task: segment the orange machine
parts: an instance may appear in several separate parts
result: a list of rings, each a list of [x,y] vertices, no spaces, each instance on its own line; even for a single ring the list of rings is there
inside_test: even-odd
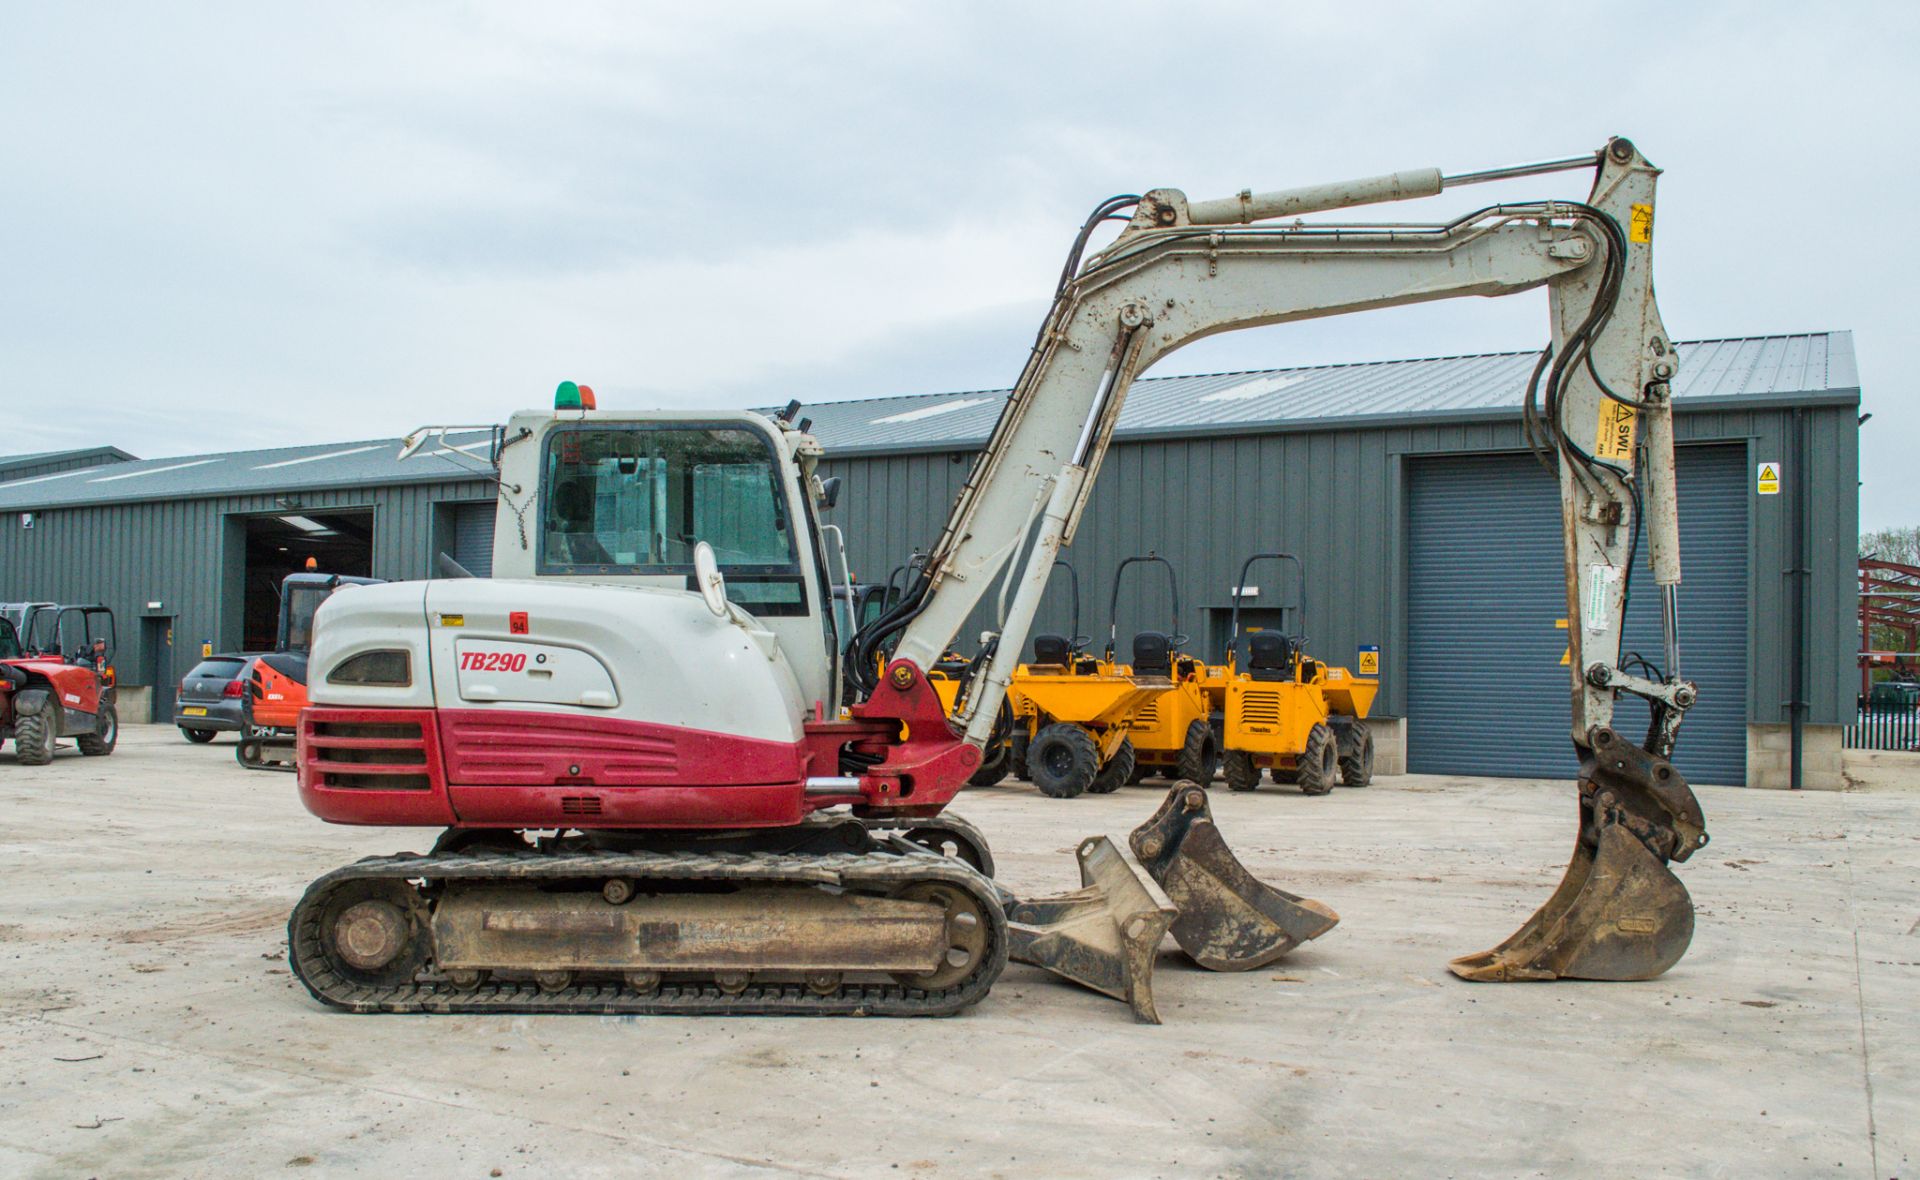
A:
[[[274,651],[256,658],[250,670],[244,708],[245,724],[235,755],[240,764],[248,769],[295,771],[294,759],[299,713],[308,704],[307,673],[315,612],[323,601],[342,587],[377,583],[382,580],[308,571],[289,575],[282,581],[280,609]]]

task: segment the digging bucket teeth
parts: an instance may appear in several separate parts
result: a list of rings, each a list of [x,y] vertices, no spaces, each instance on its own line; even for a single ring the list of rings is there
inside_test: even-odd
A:
[[[1579,832],[1571,862],[1554,894],[1520,929],[1492,950],[1453,959],[1449,969],[1465,980],[1489,982],[1537,981],[1564,978],[1610,981],[1646,980],[1660,976],[1685,954],[1695,926],[1689,892],[1668,867],[1670,861],[1683,861],[1708,842],[1702,811],[1690,788],[1670,763],[1605,728],[1593,729],[1580,773]]]
[[[1177,783],[1153,816],[1130,834],[1130,845],[1140,862],[1178,908],[1171,929],[1181,949],[1202,966],[1217,971],[1245,971],[1268,964],[1302,943],[1324,934],[1338,923],[1339,915],[1320,902],[1275,889],[1254,878],[1236,858],[1213,821],[1206,791],[1192,782]]]
[[[1129,1004],[1139,1022],[1160,1024],[1152,993],[1152,975],[1156,951],[1174,917],[1172,912],[1159,906],[1109,838],[1102,836],[1085,839],[1076,849],[1084,888],[1051,898],[1013,902],[1008,908],[1011,959],[1035,965]]]

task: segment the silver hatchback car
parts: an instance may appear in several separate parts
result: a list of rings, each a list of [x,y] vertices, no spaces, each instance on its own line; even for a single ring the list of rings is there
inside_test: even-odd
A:
[[[197,744],[210,742],[219,731],[238,731],[244,728],[244,711],[247,677],[256,655],[252,653],[214,654],[200,661],[181,682],[176,700],[174,722],[188,740]]]

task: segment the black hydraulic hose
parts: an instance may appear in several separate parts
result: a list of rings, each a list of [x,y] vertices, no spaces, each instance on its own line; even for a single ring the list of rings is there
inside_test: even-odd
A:
[[[871,693],[878,683],[874,657],[888,638],[902,630],[924,611],[931,586],[930,569],[943,558],[950,538],[943,534],[935,553],[927,556],[927,563],[900,602],[855,634],[849,645],[854,657],[849,679],[864,693]],[[1070,287],[1078,275],[1089,239],[1101,223],[1114,219],[1117,212],[1138,204],[1141,199],[1137,194],[1121,194],[1101,202],[1080,226],[1057,283],[1053,307],[1038,332],[1020,381],[1024,384],[1042,355],[1048,332],[1054,327]],[[989,439],[999,440],[1014,399],[1009,398]]]

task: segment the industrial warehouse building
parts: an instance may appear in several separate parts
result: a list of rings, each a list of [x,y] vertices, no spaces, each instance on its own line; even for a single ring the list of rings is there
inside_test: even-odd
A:
[[[1519,410],[1533,352],[1140,380],[1132,390],[1069,559],[1081,582],[1080,631],[1105,644],[1114,570],[1124,557],[1155,552],[1177,570],[1187,651],[1213,658],[1223,651],[1237,594],[1244,626],[1290,626],[1303,589],[1277,562],[1238,576],[1247,554],[1286,550],[1304,562],[1304,629],[1318,657],[1357,668],[1377,660],[1383,688],[1374,709],[1384,768],[1457,774],[1570,777],[1559,511],[1554,481],[1523,448]],[[275,584],[310,555],[326,570],[391,578],[432,577],[440,552],[485,573],[494,516],[484,434],[457,436],[404,463],[389,440],[139,462],[98,451],[87,468],[42,455],[33,474],[0,473],[0,599],[104,600],[121,618],[123,683],[154,686],[153,715],[166,717],[172,686],[202,649],[260,647],[270,636]],[[1804,785],[1838,786],[1841,724],[1853,715],[1859,384],[1848,332],[1683,343],[1675,391],[1684,567],[1682,671],[1702,687],[1675,760],[1694,782],[1786,786],[1788,733],[1797,712],[1805,734]],[[997,416],[1005,390],[816,404],[804,409],[844,490],[829,520],[842,528],[856,581],[877,581],[933,540]],[[1118,636],[1175,623],[1162,572],[1133,567],[1118,599]],[[1657,601],[1643,546],[1629,613],[1629,647],[1660,659]],[[1067,580],[1056,577],[1038,629],[1069,630]],[[1619,722],[1634,733],[1645,711]]]

